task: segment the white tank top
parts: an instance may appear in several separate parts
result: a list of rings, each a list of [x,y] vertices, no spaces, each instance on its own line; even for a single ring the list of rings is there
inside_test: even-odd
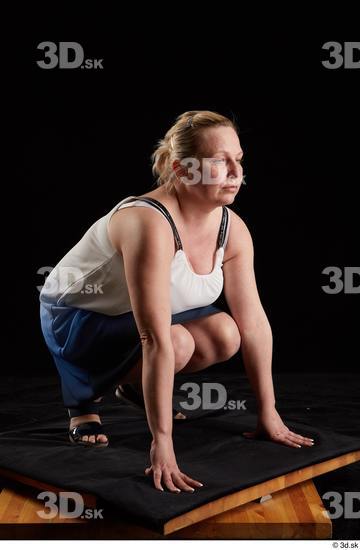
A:
[[[113,213],[122,208],[137,206],[143,206],[155,209],[169,221],[174,235],[176,251],[171,264],[171,310],[172,314],[211,304],[220,296],[223,288],[223,274],[222,270],[224,251],[228,239],[230,223],[230,215],[227,207],[223,206],[223,214],[218,234],[217,247],[213,269],[209,274],[198,274],[193,271],[183,249],[180,237],[170,214],[164,205],[152,197],[140,197],[130,196],[120,202],[106,215],[93,224],[78,243],[68,252],[50,273],[40,294],[40,300],[52,304],[77,307],[109,315],[117,315],[132,311],[125,275],[122,255],[112,246],[108,234],[108,223]]]

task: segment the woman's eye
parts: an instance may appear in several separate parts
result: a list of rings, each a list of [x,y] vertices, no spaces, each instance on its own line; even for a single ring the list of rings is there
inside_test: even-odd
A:
[[[221,163],[225,161],[225,159],[214,159],[212,160],[213,164],[217,164]]]

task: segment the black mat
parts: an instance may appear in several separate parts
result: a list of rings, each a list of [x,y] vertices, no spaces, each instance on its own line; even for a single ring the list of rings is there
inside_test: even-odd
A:
[[[110,440],[109,448],[96,449],[71,446],[67,434],[67,419],[62,405],[57,376],[18,380],[14,377],[3,377],[0,392],[2,402],[0,420],[0,466],[39,480],[70,490],[95,494],[107,505],[118,510],[120,519],[132,520],[149,527],[159,529],[169,520],[215,499],[286,473],[356,450],[360,449],[358,398],[359,392],[359,378],[349,374],[349,390],[341,397],[337,384],[322,375],[274,375],[278,411],[289,428],[316,440],[313,448],[291,448],[268,441],[248,440],[240,434],[256,427],[256,407],[253,395],[245,375],[237,369],[221,365],[196,374],[176,376],[176,389],[184,382],[220,382],[226,386],[229,400],[245,401],[246,410],[192,411],[190,420],[174,427],[174,444],[179,467],[187,474],[202,481],[205,485],[193,494],[161,492],[154,489],[151,478],[144,475],[144,468],[149,465],[149,449],[151,438],[145,418],[139,411],[118,402],[113,396],[106,397],[102,410],[102,421]],[[176,390],[175,402],[183,399]]]

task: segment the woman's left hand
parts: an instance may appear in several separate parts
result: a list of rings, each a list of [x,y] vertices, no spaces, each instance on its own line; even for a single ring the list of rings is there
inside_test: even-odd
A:
[[[275,408],[272,408],[261,411],[258,416],[257,428],[256,428],[255,432],[245,432],[241,434],[248,438],[257,439],[267,439],[282,444],[293,447],[310,446],[314,445],[313,440],[291,431],[284,424]]]

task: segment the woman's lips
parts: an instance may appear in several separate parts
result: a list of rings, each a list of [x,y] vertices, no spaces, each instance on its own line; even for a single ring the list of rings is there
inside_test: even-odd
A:
[[[237,190],[238,186],[234,185],[235,186],[225,186],[221,189],[232,191],[233,191]]]

